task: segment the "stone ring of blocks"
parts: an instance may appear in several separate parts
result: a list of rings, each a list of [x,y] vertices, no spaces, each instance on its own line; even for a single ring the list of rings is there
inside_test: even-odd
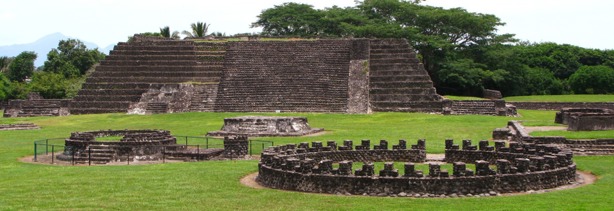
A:
[[[425,174],[416,170],[414,162],[426,162],[425,140],[419,140],[417,144],[408,148],[405,140],[399,140],[399,144],[388,148],[388,142],[383,140],[371,149],[369,140],[362,140],[361,145],[353,147],[353,141],[345,140],[342,146],[337,146],[335,141],[328,141],[325,147],[321,142],[303,143],[272,147],[263,152],[259,165],[259,171],[256,180],[261,185],[272,188],[296,191],[319,193],[355,195],[388,196],[408,196],[435,197],[461,195],[497,195],[501,193],[513,193],[548,189],[571,184],[576,181],[576,166],[572,160],[573,154],[568,151],[563,151],[558,148],[544,145],[524,144],[510,142],[508,147],[505,142],[495,142],[495,146],[488,146],[488,141],[480,141],[478,146],[471,145],[471,140],[464,140],[461,146],[454,144],[453,140],[446,140],[445,161],[453,164],[453,171],[451,175],[445,170],[441,170],[440,164],[429,163],[429,172]],[[403,176],[399,172],[390,161],[405,162]],[[372,162],[386,162],[383,169],[376,174]],[[352,162],[365,162],[361,169],[352,170]],[[466,168],[466,163],[475,164],[475,171]],[[333,163],[338,163],[339,168],[333,168]],[[491,165],[496,165],[496,170],[491,169]]]

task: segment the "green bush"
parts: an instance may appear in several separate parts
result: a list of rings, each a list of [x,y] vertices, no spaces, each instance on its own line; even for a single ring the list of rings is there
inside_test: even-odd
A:
[[[570,76],[569,80],[569,84],[571,88],[574,93],[579,94],[603,94],[614,93],[614,69],[607,66],[584,66]]]

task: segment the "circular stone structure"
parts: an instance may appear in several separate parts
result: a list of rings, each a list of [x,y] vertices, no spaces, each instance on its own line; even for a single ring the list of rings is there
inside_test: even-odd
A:
[[[263,116],[243,116],[241,117],[225,118],[223,128],[219,131],[208,132],[207,135],[212,136],[229,136],[246,135],[250,137],[267,136],[301,136],[321,132],[325,129],[321,128],[311,128],[309,125],[306,117],[285,117]]]
[[[439,163],[429,163],[429,173],[416,170],[414,162],[424,162],[426,157],[423,140],[407,150],[404,139],[391,149],[387,148],[387,142],[383,140],[371,150],[368,141],[363,140],[362,144],[352,149],[352,141],[344,141],[344,145],[337,147],[332,140],[327,147],[322,147],[321,142],[313,142],[311,148],[306,142],[297,146],[293,144],[268,148],[262,155],[256,180],[261,185],[272,188],[297,191],[320,193],[383,196],[407,196],[436,197],[455,195],[496,195],[500,193],[512,193],[553,188],[574,183],[576,176],[576,167],[572,160],[572,152],[562,152],[559,148],[536,145],[524,145],[512,142],[508,148],[498,142],[496,146],[488,146],[488,141],[481,141],[479,147],[471,145],[471,141],[464,140],[462,149],[451,140],[446,140],[445,162],[453,163],[453,174],[441,169]],[[391,161],[405,161],[404,173],[402,176]],[[386,162],[383,169],[376,173],[371,162]],[[352,162],[365,162],[362,168],[352,171]],[[475,164],[475,170],[466,169],[466,163]],[[497,165],[497,170],[491,169],[490,165]],[[333,163],[338,163],[338,168],[333,168]]]
[[[180,145],[176,144],[176,138],[169,133],[171,132],[164,130],[103,130],[99,131],[75,132],[65,141],[64,152],[56,157],[60,160],[67,161],[72,161],[79,163],[91,162],[97,164],[104,164],[115,161],[123,161],[127,160],[134,161],[149,161],[162,160],[165,155],[167,159],[177,159],[186,160],[190,159],[197,160],[207,160],[208,158],[220,155],[225,150],[221,149],[210,149],[196,150],[190,149],[185,145]],[[113,141],[99,141],[95,139],[102,137],[121,137],[121,139]]]

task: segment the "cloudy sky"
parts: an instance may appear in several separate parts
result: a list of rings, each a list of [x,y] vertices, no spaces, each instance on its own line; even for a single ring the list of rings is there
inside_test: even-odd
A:
[[[117,43],[136,33],[158,31],[160,27],[170,26],[171,30],[188,30],[190,24],[199,21],[210,23],[210,32],[223,32],[230,34],[260,31],[249,27],[261,11],[291,0],[173,0],[169,1],[151,0],[144,1],[129,0],[4,0],[0,4],[0,46],[16,44],[30,43],[46,35],[57,32],[68,36],[95,43],[102,47]],[[478,0],[427,0],[425,4],[447,8],[454,7],[462,7],[471,12],[494,14],[508,24],[499,29],[499,33],[515,33],[517,38],[534,42],[550,42],[565,43],[589,48],[614,49],[614,1],[610,0]],[[355,5],[354,0],[294,0],[293,2],[307,3],[319,8],[329,7],[335,5],[343,7]]]

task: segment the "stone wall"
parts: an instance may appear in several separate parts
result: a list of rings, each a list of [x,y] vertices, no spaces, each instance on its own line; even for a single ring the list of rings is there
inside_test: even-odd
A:
[[[344,141],[343,146],[337,147],[335,142],[329,142],[327,148],[323,147],[321,142],[313,142],[311,147],[306,143],[273,147],[263,152],[259,166],[258,183],[268,187],[287,190],[322,193],[381,196],[402,196],[439,197],[447,195],[486,195],[552,188],[568,184],[574,181],[576,168],[571,153],[566,153],[540,150],[535,154],[525,155],[524,151],[520,152],[514,151],[500,152],[519,146],[506,146],[489,147],[481,143],[480,152],[489,152],[493,158],[500,158],[493,161],[484,161],[476,148],[468,143],[463,144],[465,149],[460,149],[450,141],[445,142],[450,149],[446,150],[446,161],[455,163],[452,174],[440,168],[439,164],[430,163],[428,174],[415,170],[415,161],[423,162],[425,158],[423,140],[409,150],[405,149],[405,141],[401,141],[390,150],[384,140],[371,151],[368,140],[363,140],[361,144],[353,150],[351,141]],[[395,151],[399,152],[412,151],[415,160],[404,164],[404,173],[400,174],[391,162],[386,162],[382,170],[375,173],[372,162],[392,160],[397,161],[404,159],[399,157],[387,157],[388,153]],[[353,162],[367,162],[361,168],[354,171],[352,167]],[[475,171],[469,170],[463,161],[476,164]],[[489,164],[497,164],[497,171],[490,169]],[[356,156],[349,156],[354,152],[369,152]],[[382,155],[370,157],[363,154],[377,154]],[[338,167],[333,169],[333,163],[338,163]],[[338,153],[340,156],[330,156]],[[538,149],[529,147],[526,149]]]
[[[248,147],[249,145],[248,137],[246,136],[237,136],[232,138],[226,137],[224,139],[224,150],[222,156],[225,158],[243,158],[248,155],[249,151]]]
[[[572,115],[568,121],[569,125],[567,130],[574,131],[585,131],[606,130],[614,130],[614,113],[608,114],[604,113],[598,114],[600,113],[594,113],[592,114],[584,114]]]
[[[5,130],[28,130],[39,129],[41,128],[32,123],[24,123],[20,124],[0,124],[0,131]]]
[[[533,110],[560,110],[564,108],[597,108],[610,109],[614,109],[614,102],[507,102],[516,106],[516,108],[520,109]]]
[[[220,131],[211,131],[206,134],[209,136],[228,136],[245,135],[250,137],[267,136],[301,136],[324,131],[324,128],[311,128],[306,117],[283,117],[261,116],[244,116],[242,117],[224,118],[224,124]]]
[[[614,110],[609,109],[595,108],[564,108],[562,109],[556,113],[555,119],[555,123],[567,125],[569,120],[570,116],[579,114],[584,113],[597,113],[610,114],[614,114]]]
[[[224,75],[220,83],[215,110],[224,112],[239,111],[273,112],[277,110],[285,112],[346,112],[348,103],[348,76],[350,61],[351,40],[319,40],[315,41],[300,41],[286,42],[282,41],[262,42],[229,42],[224,65]]]
[[[501,129],[496,129],[493,132],[493,137],[504,137],[503,130],[508,132],[507,136],[509,141],[519,143],[549,145],[564,149],[570,150],[576,154],[581,155],[605,155],[614,154],[614,139],[570,139],[560,136],[532,137],[528,134],[520,122],[516,121],[509,121],[508,124],[507,130]]]
[[[465,115],[469,114],[478,115],[484,115],[507,116],[512,116],[516,115],[515,112],[508,112],[508,109],[504,100],[444,100],[442,104],[443,106],[443,113],[447,115]]]
[[[484,89],[483,92],[483,98],[492,99],[501,99],[503,97],[500,91],[496,90]]]
[[[34,100],[10,100],[4,111],[4,117],[22,117],[45,116],[65,116],[70,114],[69,109],[69,105],[72,100],[64,99],[38,99]]]

